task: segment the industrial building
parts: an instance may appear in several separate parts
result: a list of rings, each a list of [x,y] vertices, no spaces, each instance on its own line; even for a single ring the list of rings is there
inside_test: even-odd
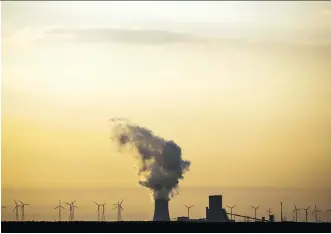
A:
[[[232,221],[228,218],[226,210],[222,208],[222,195],[213,195],[209,196],[209,207],[206,207],[206,218],[204,219],[189,219],[187,216],[177,217],[177,221],[189,221],[208,222],[230,222]]]
[[[222,208],[222,195],[212,195],[210,196],[209,197],[209,207],[206,207],[206,219],[207,221],[226,222],[230,222],[230,219],[228,218],[226,210]]]

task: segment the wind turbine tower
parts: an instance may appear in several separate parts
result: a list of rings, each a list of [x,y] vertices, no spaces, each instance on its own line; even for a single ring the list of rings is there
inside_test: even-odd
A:
[[[317,209],[317,208],[315,204],[315,208],[313,212],[311,213],[314,214],[315,212],[315,222],[318,222],[318,212],[322,212],[321,211]]]
[[[269,219],[272,213],[271,208],[269,208],[266,212],[268,213],[269,217]]]
[[[25,204],[21,201],[20,200],[21,205],[22,219],[23,222],[25,218],[24,209],[26,205],[30,205],[29,204]]]
[[[281,208],[281,222],[283,222],[283,202],[282,201],[280,202]]]
[[[53,209],[59,209],[59,215],[58,218],[60,222],[62,220],[61,209],[66,209],[61,205],[61,201],[59,201],[59,205]]]
[[[122,221],[121,211],[123,210],[123,206],[122,208],[123,199],[122,201],[117,203],[118,204],[114,204],[115,208],[114,206],[113,210],[117,209],[117,221]]]
[[[256,221],[257,213],[257,209],[261,206],[253,207],[255,206],[250,206],[254,209],[255,217],[255,223]]]
[[[291,212],[295,212],[295,222],[297,222],[297,212],[301,210],[299,208],[298,210],[295,204],[294,207],[295,209]]]
[[[233,212],[232,211],[234,207],[235,209],[236,205],[233,206],[227,206],[230,210],[231,220],[233,220]]]
[[[185,205],[183,205],[187,208],[188,212],[188,216],[187,216],[189,220],[190,216],[190,210],[193,206],[194,208],[194,205],[189,206]]]
[[[308,210],[310,207],[309,205],[307,208],[303,208],[304,211],[305,209],[305,221],[308,222]]]
[[[97,205],[98,217],[98,221],[100,221],[100,206],[101,206],[103,205],[96,203],[98,202],[93,202]]]
[[[326,212],[329,213],[327,212],[331,212],[331,210],[327,210]]]
[[[15,206],[13,210],[14,211],[16,211],[16,221],[19,221],[19,216],[18,212],[19,212],[18,208],[21,206],[17,204],[16,200],[14,200],[15,204]]]
[[[75,216],[73,215],[75,215],[74,210],[75,212],[75,208],[79,208],[79,207],[74,205],[74,203],[76,200],[73,202],[72,203],[72,220],[74,221],[75,220]]]
[[[67,205],[69,205],[69,220],[72,221],[74,220],[74,210],[75,206],[77,209],[78,207],[73,204],[77,201],[76,200],[70,203],[68,203],[66,202]]]
[[[106,203],[101,204],[102,206],[102,221],[105,221],[105,207]]]

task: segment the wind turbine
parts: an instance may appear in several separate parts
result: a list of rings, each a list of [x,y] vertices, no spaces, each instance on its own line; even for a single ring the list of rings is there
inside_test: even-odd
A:
[[[331,212],[331,210],[327,210],[326,212]]]
[[[280,202],[281,208],[281,222],[283,222],[283,208],[282,210],[283,206],[283,202],[282,201]]]
[[[4,209],[8,207],[2,206],[0,207],[3,209]],[[1,212],[1,214],[2,214],[2,213]]]
[[[101,204],[102,206],[102,221],[105,221],[105,207],[106,203]]]
[[[74,214],[74,210],[75,212],[74,208],[79,208],[79,207],[74,205],[74,204],[76,201],[76,200],[70,204],[72,204],[72,220],[76,219],[73,217],[75,217]]]
[[[74,210],[75,206],[77,209],[78,207],[73,204],[77,201],[76,200],[70,203],[65,202],[68,206],[69,204],[69,220],[72,221],[74,220]]]
[[[25,204],[21,201],[20,200],[21,206],[22,216],[22,220],[23,222],[25,217],[24,216],[24,209],[26,205],[30,205],[29,204]]]
[[[190,206],[184,205],[187,209],[188,211],[188,220],[190,216],[189,213],[190,215],[190,209],[195,206],[193,205]]]
[[[231,219],[232,221],[233,214],[232,216],[233,212],[232,211],[234,207],[235,209],[236,205],[232,206],[231,208],[231,206],[227,206],[229,209],[230,207]]]
[[[121,212],[123,209],[122,205],[123,199],[122,201],[117,203],[118,204],[112,204],[116,207],[113,208],[113,210],[117,209],[117,221],[122,221]]]
[[[309,205],[307,208],[303,208],[304,211],[305,209],[305,219],[307,223],[308,221],[308,210],[310,207]]]
[[[17,216],[19,216],[18,212],[19,212],[18,208],[21,206],[17,204],[16,200],[14,200],[15,204],[15,206],[13,210],[14,212],[16,209],[16,221],[20,220],[19,219],[19,217]]]
[[[94,201],[94,202],[97,206],[98,216],[98,221],[100,221],[100,206],[102,206],[102,204],[98,204],[98,203]]]
[[[270,219],[271,212],[272,214],[271,208],[269,208],[266,212],[268,213]]]
[[[72,221],[72,205],[69,203],[65,202],[68,206],[69,204],[69,221]]]
[[[297,223],[297,212],[301,210],[299,208],[298,210],[295,204],[294,207],[295,209],[291,212],[295,212],[295,220]]]
[[[61,201],[59,201],[59,205],[53,209],[59,209],[59,221],[63,220],[61,218],[61,209],[66,209],[61,205]]]
[[[313,212],[311,213],[314,214],[315,212],[315,221],[318,222],[318,212],[322,212],[319,210],[318,211],[316,205],[315,204],[315,208]]]
[[[255,206],[250,206],[254,209],[255,213],[255,222],[256,220],[257,209],[261,206],[253,207]]]

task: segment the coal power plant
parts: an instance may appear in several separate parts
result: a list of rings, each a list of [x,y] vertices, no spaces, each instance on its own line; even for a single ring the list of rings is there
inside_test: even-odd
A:
[[[155,202],[154,212],[153,221],[170,221],[169,210],[169,205],[168,207],[169,202],[168,200],[162,199],[156,199]]]
[[[210,221],[225,222],[230,222],[230,221],[225,210],[222,205],[222,195],[211,195],[213,196],[209,196],[209,207],[206,207],[206,220]]]

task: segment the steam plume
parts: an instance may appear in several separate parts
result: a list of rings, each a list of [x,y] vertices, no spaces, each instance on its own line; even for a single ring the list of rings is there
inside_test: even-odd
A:
[[[148,129],[132,124],[128,120],[120,118],[114,118],[110,120],[112,124],[112,140],[119,144],[121,150],[125,148],[132,151],[138,159],[138,174],[140,178],[139,184],[150,189],[152,192],[154,199],[170,199],[178,189],[179,180],[184,178],[183,174],[189,170],[190,162],[182,159],[181,148],[173,141],[168,141],[160,137],[153,134],[153,132]]]

